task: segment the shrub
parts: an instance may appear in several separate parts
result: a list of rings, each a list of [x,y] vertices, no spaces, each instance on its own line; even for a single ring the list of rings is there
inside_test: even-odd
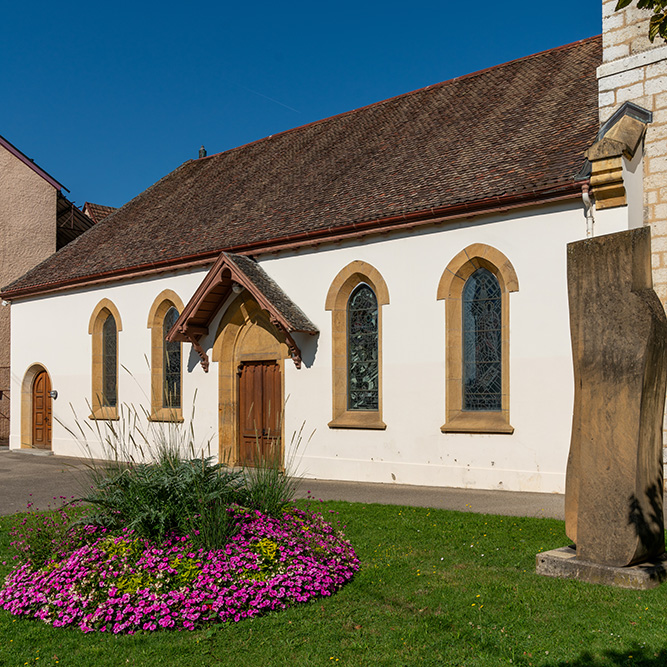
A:
[[[92,492],[80,499],[94,507],[81,521],[102,526],[112,530],[129,529],[141,537],[153,540],[162,540],[172,534],[190,534],[206,548],[215,548],[223,545],[232,534],[234,528],[225,510],[232,504],[242,504],[246,497],[241,485],[243,480],[241,472],[231,470],[221,464],[214,464],[211,458],[185,459],[164,457],[155,462],[113,467],[105,476],[101,471],[97,471]]]
[[[144,407],[120,405],[118,421],[79,421],[74,413],[75,429],[60,422],[80,443],[88,455],[92,490],[80,499],[93,507],[80,522],[96,525],[115,531],[125,528],[133,531],[138,536],[155,541],[164,540],[172,534],[189,535],[199,545],[208,549],[222,547],[237,529],[227,510],[232,505],[246,507],[277,517],[292,500],[300,480],[292,474],[297,453],[301,445],[304,425],[291,439],[289,459],[284,470],[281,464],[281,443],[279,438],[273,440],[268,452],[262,452],[257,441],[256,465],[238,470],[231,469],[225,462],[215,464],[212,457],[202,454],[211,445],[196,446],[193,424],[195,407],[193,401],[192,418],[188,424],[177,422],[153,422]],[[104,461],[96,460],[88,440],[92,433],[102,448]]]
[[[304,422],[298,431],[293,434],[289,448],[290,454],[284,469],[281,464],[282,452],[280,439],[273,440],[267,452],[263,453],[257,442],[256,466],[244,468],[244,484],[248,506],[261,512],[273,516],[279,516],[283,509],[290,504],[301,481],[300,477],[296,475],[296,458],[302,445]],[[312,433],[307,442],[313,437]]]

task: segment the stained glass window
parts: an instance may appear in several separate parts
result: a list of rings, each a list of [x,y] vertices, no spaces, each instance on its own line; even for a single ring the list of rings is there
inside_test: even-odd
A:
[[[363,282],[350,295],[347,306],[347,316],[348,410],[358,410],[375,411],[379,410],[379,356],[378,333],[378,306],[376,297],[372,289]]]
[[[110,312],[104,322],[102,329],[102,403],[103,407],[116,407],[117,403],[117,329],[115,319]]]
[[[181,344],[178,342],[168,342],[164,339],[175,323],[179,316],[178,310],[172,306],[167,312],[163,321],[163,403],[163,407],[170,408],[181,408]]]
[[[469,411],[501,411],[502,379],[501,354],[502,346],[501,333],[502,311],[500,286],[495,276],[483,267],[475,271],[467,280],[463,289],[462,299],[463,349],[463,409]]]

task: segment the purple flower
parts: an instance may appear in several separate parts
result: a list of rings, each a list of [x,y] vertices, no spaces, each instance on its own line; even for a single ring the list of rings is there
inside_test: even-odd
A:
[[[186,536],[175,536],[158,545],[135,537],[130,532],[111,538],[92,527],[82,529],[92,541],[63,554],[59,562],[35,570],[27,561],[11,571],[0,591],[0,606],[13,614],[36,617],[57,627],[77,626],[84,632],[109,630],[116,634],[170,628],[190,631],[209,621],[236,622],[268,611],[282,608],[320,596],[330,596],[359,570],[359,562],[349,542],[319,515],[291,508],[278,519],[255,512],[237,510],[240,530],[224,548],[212,551],[197,549]]]

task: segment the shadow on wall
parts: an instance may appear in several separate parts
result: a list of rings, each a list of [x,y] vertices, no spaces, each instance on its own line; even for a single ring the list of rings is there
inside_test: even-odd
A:
[[[313,335],[294,332],[292,335],[294,339],[301,351],[303,365],[307,368],[312,367],[315,359],[318,347],[319,335]]]
[[[188,343],[183,343],[183,345],[186,345],[190,348],[189,353],[187,360],[187,370],[190,374],[197,366],[201,361],[201,359],[192,345]],[[206,339],[202,339],[200,343],[205,350],[206,350],[210,358],[210,347],[206,344]]]
[[[312,335],[294,332],[292,335],[301,350],[302,358],[302,364],[307,368],[312,367],[316,356],[318,347],[319,335]],[[186,343],[183,345],[188,345],[190,349],[187,359],[187,367],[188,373],[192,373],[201,360],[193,346]],[[201,339],[200,343],[210,358],[212,351],[212,344],[209,336]]]

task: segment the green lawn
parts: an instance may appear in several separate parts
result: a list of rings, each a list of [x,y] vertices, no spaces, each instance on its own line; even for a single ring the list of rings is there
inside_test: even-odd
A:
[[[562,521],[489,516],[419,508],[328,502],[316,505],[334,522],[341,521],[363,564],[357,578],[330,599],[322,599],[261,618],[193,632],[158,632],[129,637],[51,628],[38,621],[20,620],[0,610],[0,666],[54,665],[82,667],[230,665],[236,667],[324,665],[575,665],[579,666],[618,665],[667,666],[667,584],[655,591],[635,592],[535,576],[535,554],[567,543]],[[12,517],[0,518],[0,556],[2,577],[11,567],[8,532]]]

